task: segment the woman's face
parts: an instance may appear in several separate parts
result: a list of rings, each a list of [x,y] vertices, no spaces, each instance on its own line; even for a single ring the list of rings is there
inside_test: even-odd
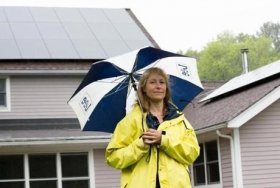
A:
[[[144,88],[144,91],[148,97],[151,101],[156,102],[163,101],[164,98],[166,94],[166,83],[164,77],[156,73],[153,73],[148,77],[146,85]]]

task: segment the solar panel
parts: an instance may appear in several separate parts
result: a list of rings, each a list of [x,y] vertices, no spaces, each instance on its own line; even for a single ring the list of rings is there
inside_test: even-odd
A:
[[[215,90],[207,96],[200,100],[199,102],[202,102],[216,98],[220,96],[231,92],[256,82],[280,73],[280,60],[262,67],[250,72],[243,74],[232,79],[217,89]]]
[[[11,22],[10,25],[12,32],[16,40],[17,39],[41,39],[41,36],[35,23],[25,22]]]
[[[13,39],[13,37],[10,27],[8,23],[0,23],[0,39]]]
[[[92,39],[73,39],[72,41],[75,46],[76,49],[81,56],[86,59],[90,59],[94,57],[96,58],[94,59],[103,59],[103,58],[108,56],[103,49],[102,49],[97,41],[98,40]]]
[[[59,20],[62,22],[85,22],[85,20],[81,16],[80,12],[78,8],[56,8],[54,9],[57,15]]]
[[[75,48],[74,48],[71,40],[67,39],[45,39],[45,43],[52,58],[61,59],[80,59],[80,57],[78,53]]]
[[[102,23],[106,22],[109,23],[109,19],[106,16],[103,9],[97,9],[85,8],[83,9],[79,9],[81,14],[82,15],[86,22],[91,23]]]
[[[1,8],[0,6],[0,22],[6,22],[7,20],[6,16],[4,12],[4,8]]]
[[[16,43],[15,43],[14,39],[1,39],[0,37],[0,57],[3,59],[11,59],[13,58],[18,59],[16,58],[21,58],[21,55],[18,48]],[[1,31],[1,26],[0,29]]]
[[[46,22],[59,23],[60,21],[57,15],[56,14],[55,10],[52,8],[44,8],[36,7],[32,7],[31,6],[30,11],[35,22]]]
[[[50,22],[40,22],[42,23],[37,23],[37,26],[41,35],[41,36],[44,40],[47,39],[68,39],[69,41],[69,38],[65,30],[61,24],[60,23]]]
[[[4,12],[6,16],[8,21],[11,22],[33,22],[33,19],[31,14],[30,13],[28,8],[26,7],[6,7],[3,12]]]
[[[18,46],[21,53],[22,58],[25,59],[45,59],[50,58],[50,55],[45,45],[41,39],[31,39],[27,38],[29,39],[17,39],[17,46]]]

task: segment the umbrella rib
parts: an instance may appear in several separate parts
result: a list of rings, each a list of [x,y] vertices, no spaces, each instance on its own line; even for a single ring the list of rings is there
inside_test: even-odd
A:
[[[107,97],[115,93],[116,93],[125,88],[126,85],[129,84],[129,80],[125,79],[122,81],[118,83],[120,83],[118,87],[116,88],[114,92],[104,95],[104,97]],[[120,77],[119,78],[112,82],[103,82],[106,83],[115,83],[116,81],[117,80],[123,79],[122,78],[127,76],[128,75],[124,75]]]
[[[127,96],[128,97],[129,96],[132,89],[131,85],[128,89]]]
[[[104,95],[104,97],[107,97],[114,94],[115,93],[119,92],[121,90],[125,89],[127,87],[123,87],[119,86],[116,90],[116,91],[113,92],[108,94]]]
[[[121,88],[120,91],[121,90],[123,85],[124,87],[123,88],[125,88],[126,84],[129,84],[129,80],[127,81],[123,81],[119,83],[121,84],[117,87],[116,92],[119,91],[119,88]]]
[[[114,67],[120,72],[124,74],[127,74],[127,72],[120,68],[116,65],[113,63],[111,63],[113,67]]]
[[[105,83],[114,83],[118,81],[116,80],[119,80],[123,78],[124,77],[126,77],[126,75],[121,75],[123,76],[116,77],[116,79],[111,81],[107,81],[101,80],[96,81],[96,82]],[[121,83],[121,82],[120,81],[120,83]]]

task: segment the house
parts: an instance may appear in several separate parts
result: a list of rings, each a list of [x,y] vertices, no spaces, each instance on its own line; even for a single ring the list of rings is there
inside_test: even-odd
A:
[[[249,188],[280,187],[280,136],[280,60],[252,71],[238,76],[223,84],[216,89],[210,90],[197,97],[194,101],[185,108],[184,112],[188,119],[195,129],[197,134],[201,149],[201,154],[192,167],[193,188]]]
[[[0,188],[23,187],[27,188],[42,187],[52,188],[73,187],[86,188],[119,187],[119,180],[120,172],[107,166],[104,159],[104,151],[112,134],[97,132],[82,132],[75,114],[67,103],[89,69],[92,63],[146,46],[159,47],[153,39],[129,9],[61,8],[21,7],[0,7],[0,184]]]

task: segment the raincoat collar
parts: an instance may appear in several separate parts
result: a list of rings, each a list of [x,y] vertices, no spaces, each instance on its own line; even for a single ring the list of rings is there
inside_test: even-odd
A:
[[[175,105],[169,102],[167,106],[167,111],[163,119],[163,121],[166,121],[174,119],[178,117],[182,114]],[[149,128],[158,129],[158,128],[160,124],[157,118],[153,114],[149,112],[146,117],[146,122]]]

